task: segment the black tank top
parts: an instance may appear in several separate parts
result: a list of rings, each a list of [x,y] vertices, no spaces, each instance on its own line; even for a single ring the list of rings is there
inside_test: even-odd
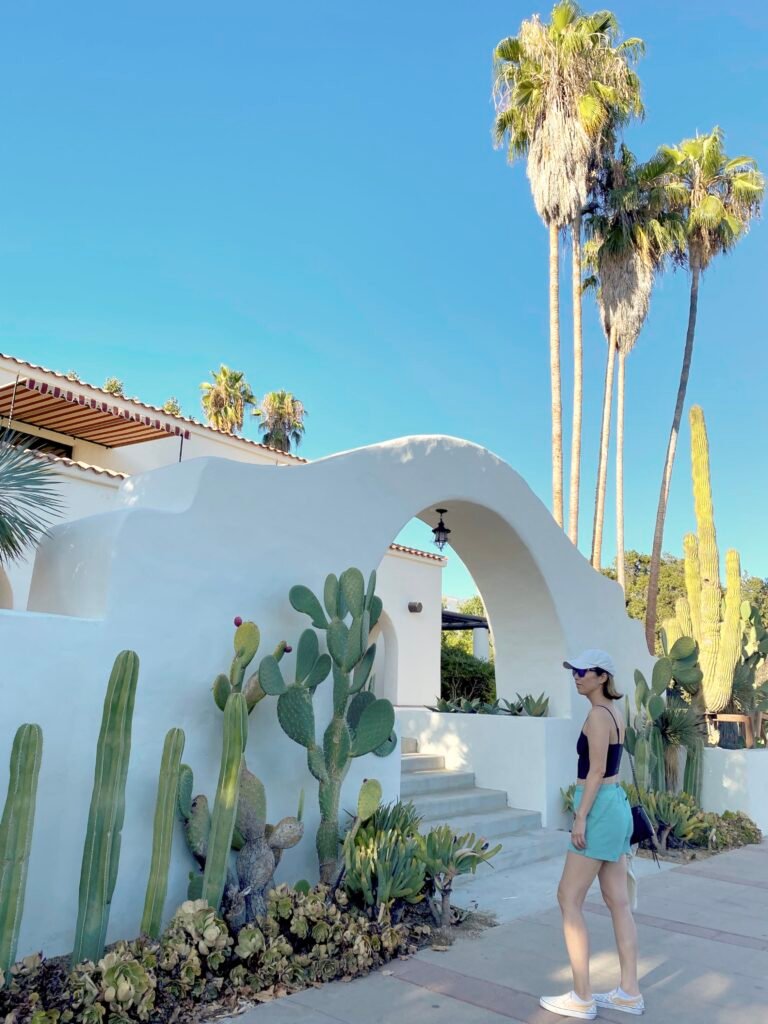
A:
[[[590,768],[588,739],[582,729],[577,742],[578,765],[577,778],[585,780]],[[618,773],[623,750],[623,742],[609,744],[606,761],[606,769],[603,775],[604,778],[611,777]],[[597,707],[603,707],[612,717],[616,726],[618,735],[622,735],[617,721],[612,711],[603,705],[597,705]]]

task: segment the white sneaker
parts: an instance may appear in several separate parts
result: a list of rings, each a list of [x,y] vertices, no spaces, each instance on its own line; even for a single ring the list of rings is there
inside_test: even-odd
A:
[[[562,996],[546,996],[540,998],[540,1005],[547,1010],[555,1014],[585,1020],[594,1020],[598,1014],[594,998],[589,1001],[582,1000],[572,991]]]
[[[644,1002],[642,995],[634,996],[629,996],[622,994],[618,988],[606,993],[595,993],[593,997],[596,1004],[601,1007],[606,1008],[611,1008],[623,1012],[635,1015],[642,1015],[645,1009]]]

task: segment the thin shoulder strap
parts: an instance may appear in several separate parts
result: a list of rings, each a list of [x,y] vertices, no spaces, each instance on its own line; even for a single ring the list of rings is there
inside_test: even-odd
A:
[[[620,743],[622,741],[622,736],[620,727],[617,720],[615,716],[610,708],[604,705],[595,705],[598,707],[602,708],[608,712],[611,716],[613,720],[617,730],[617,735]]]

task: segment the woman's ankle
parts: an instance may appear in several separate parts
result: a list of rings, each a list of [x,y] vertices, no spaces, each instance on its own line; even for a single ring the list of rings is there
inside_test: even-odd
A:
[[[625,984],[622,982],[619,987],[621,994],[631,998],[636,998],[640,996],[640,992],[638,983],[630,984]]]

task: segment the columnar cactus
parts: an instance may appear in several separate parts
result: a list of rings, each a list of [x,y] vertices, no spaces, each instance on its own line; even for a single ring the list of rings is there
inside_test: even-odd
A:
[[[37,785],[42,753],[42,732],[39,725],[25,723],[17,730],[11,751],[9,784],[0,827],[0,977],[15,962],[17,945],[24,903],[28,864],[34,821]]]
[[[158,939],[162,926],[162,918],[166,895],[180,773],[180,763],[185,741],[184,731],[174,727],[166,735],[162,754],[153,829],[152,855],[141,926],[142,933]]]
[[[288,597],[294,609],[309,616],[315,629],[325,631],[329,655],[320,655],[316,633],[309,628],[302,635],[298,644],[295,681],[287,686],[275,658],[267,657],[260,663],[259,678],[266,693],[278,697],[277,711],[280,724],[289,737],[306,748],[309,771],[318,780],[321,820],[316,839],[322,882],[332,884],[338,872],[340,847],[339,806],[341,788],[353,758],[374,752],[384,756],[393,750],[397,742],[394,733],[394,710],[390,701],[375,698],[371,673],[377,646],[368,643],[370,632],[381,615],[382,601],[375,593],[376,573],[372,572],[367,587],[359,570],[350,567],[338,578],[332,574],[327,577],[324,589],[324,609],[317,597],[305,586],[294,586]],[[315,690],[333,668],[333,715],[324,732],[321,743],[317,742],[313,697]]]
[[[742,653],[741,575],[739,556],[735,550],[726,551],[726,590],[724,596],[720,581],[719,555],[713,512],[708,443],[703,413],[700,407],[694,405],[690,413],[693,490],[697,532],[684,537],[686,598],[677,602],[675,619],[663,623],[668,644],[681,636],[691,636],[699,645],[703,701],[707,713],[722,712],[731,699],[734,675]]]
[[[219,777],[207,845],[202,891],[202,896],[215,911],[219,909],[229,870],[230,853],[237,814],[240,776],[248,731],[246,698],[242,693],[234,692],[228,697],[225,708],[222,753]]]
[[[123,651],[116,658],[108,684],[97,748],[94,782],[83,854],[79,892],[79,906],[72,960],[74,965],[84,960],[98,961],[103,954],[111,903],[117,876],[122,829],[125,811],[125,788],[130,755],[132,721],[139,667],[139,657],[132,651]]]

